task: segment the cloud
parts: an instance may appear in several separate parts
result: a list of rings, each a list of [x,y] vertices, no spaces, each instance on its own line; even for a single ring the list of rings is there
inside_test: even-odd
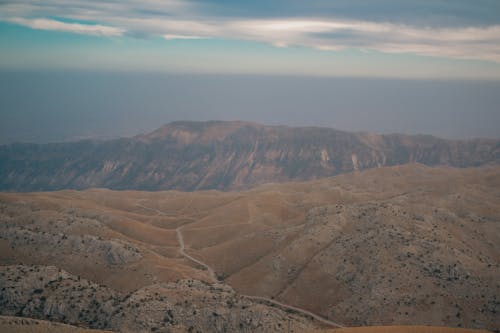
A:
[[[256,19],[227,16],[217,17],[204,13],[202,7],[193,2],[177,0],[112,1],[80,0],[47,0],[42,3],[32,0],[19,0],[0,4],[0,19],[37,29],[62,31],[103,36],[140,35],[160,36],[168,40],[175,39],[192,39],[217,38],[263,42],[279,47],[299,46],[326,51],[349,49],[371,50],[386,53],[403,53],[450,58],[487,60],[500,63],[500,25],[491,25],[440,27],[404,24],[400,23],[323,17],[263,18]],[[82,22],[99,22],[99,24],[68,23],[52,19],[54,17],[61,17]]]
[[[51,19],[39,18],[35,19],[15,18],[10,18],[6,21],[29,27],[33,29],[44,30],[59,31],[98,36],[107,36],[112,37],[117,36],[121,36],[125,33],[124,29],[97,24],[95,25],[63,22]]]
[[[174,40],[178,39],[191,40],[201,39],[205,39],[206,37],[197,36],[189,35],[179,35],[171,34],[167,34],[163,36],[166,40]]]
[[[346,49],[357,49],[374,50],[387,53],[409,53],[421,55],[468,59],[479,59],[500,62],[500,26],[452,28],[439,28],[415,27],[398,24],[343,20],[299,19],[293,19],[280,20],[244,20],[228,22],[222,31],[233,37],[267,42],[276,45],[292,45],[309,47],[328,51]]]

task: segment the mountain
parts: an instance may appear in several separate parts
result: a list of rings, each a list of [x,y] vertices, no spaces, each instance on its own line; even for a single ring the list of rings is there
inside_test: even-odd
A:
[[[500,333],[500,204],[500,166],[486,166],[475,168],[430,167],[413,163],[402,166],[383,167],[311,181],[265,184],[246,191],[145,192],[99,189],[25,193],[0,193],[0,315],[28,317],[97,329],[128,331],[188,332],[191,326],[193,332],[264,332],[287,331],[306,332],[338,323],[347,326],[424,325],[485,329]],[[314,319],[308,312],[319,316],[328,322]],[[372,332],[386,332],[380,327]]]
[[[151,133],[134,137],[107,141],[83,141],[71,143],[39,144],[16,144],[0,146],[0,191],[32,191],[102,187],[113,189],[162,190],[174,189],[191,191],[202,189],[217,189],[224,190],[243,189],[269,182],[283,182],[293,180],[308,180],[377,167],[398,165],[415,162],[431,166],[442,165],[466,167],[500,163],[500,140],[477,139],[468,141],[451,141],[423,135],[412,136],[395,134],[385,135],[346,132],[327,128],[305,127],[266,126],[252,123],[211,121],[207,122],[175,122],[164,126]]]

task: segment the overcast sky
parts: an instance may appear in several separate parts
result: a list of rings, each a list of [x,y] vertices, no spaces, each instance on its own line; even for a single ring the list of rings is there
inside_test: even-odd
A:
[[[144,0],[140,1],[54,0],[7,0],[0,3],[0,143],[16,141],[56,141],[83,137],[129,135],[152,129],[164,122],[182,119],[236,119],[295,125],[325,125],[343,129],[382,132],[427,133],[447,137],[498,137],[500,80],[500,1],[494,0],[301,0],[265,0],[243,1],[221,0]]]

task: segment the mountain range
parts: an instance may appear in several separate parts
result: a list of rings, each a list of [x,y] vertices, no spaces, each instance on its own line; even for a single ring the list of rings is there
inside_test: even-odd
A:
[[[352,133],[329,128],[305,127],[268,126],[245,122],[225,122],[221,121],[195,122],[182,121],[167,124],[152,132],[134,137],[103,141],[88,140],[66,143],[35,144],[20,143],[0,146],[0,191],[38,191],[103,187],[111,189],[162,190],[176,189],[186,191],[214,189],[223,190],[236,190],[247,189],[263,183],[318,179],[348,172],[415,162],[429,166],[473,167],[500,162],[500,140],[488,139],[477,139],[465,141],[454,141],[423,135]]]

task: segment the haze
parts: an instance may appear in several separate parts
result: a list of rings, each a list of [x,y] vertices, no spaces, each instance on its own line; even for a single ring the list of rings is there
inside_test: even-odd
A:
[[[49,142],[96,138],[101,139],[135,135],[153,130],[165,123],[178,120],[244,120],[270,124],[280,124],[296,126],[324,126],[345,130],[390,133],[394,132],[414,134],[421,133],[447,138],[500,137],[499,123],[500,83],[496,81],[424,80],[290,77],[254,75],[176,75],[143,73],[63,72],[17,72],[3,72],[0,76],[0,143],[25,142]]]

